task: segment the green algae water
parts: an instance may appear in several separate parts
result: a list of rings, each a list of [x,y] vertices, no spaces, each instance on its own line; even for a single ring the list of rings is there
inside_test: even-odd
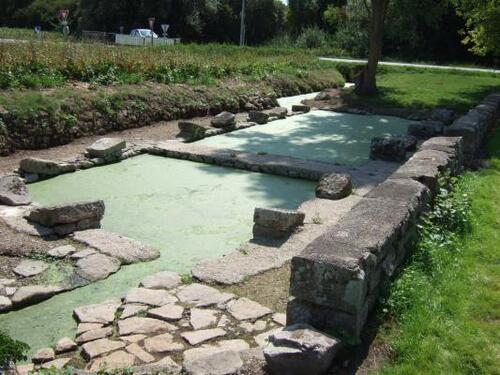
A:
[[[369,116],[338,113],[327,111],[316,110],[306,114],[295,116],[246,129],[204,139],[196,143],[208,146],[252,152],[264,152],[306,159],[332,162],[354,166],[358,166],[369,160],[370,141],[374,136],[391,135],[405,135],[410,121],[401,118],[385,116]],[[290,104],[283,101],[283,105]]]
[[[8,331],[12,336],[29,344],[33,351],[53,343],[63,336],[73,337],[76,326],[72,318],[73,308],[83,305],[101,302],[109,298],[122,296],[129,289],[136,286],[143,277],[162,270],[168,270],[185,273],[201,260],[219,257],[237,248],[239,244],[251,238],[253,211],[256,206],[296,208],[304,201],[313,198],[315,184],[311,182],[232,169],[148,155],[144,155],[125,160],[120,163],[59,176],[55,178],[29,185],[29,190],[36,202],[47,205],[86,200],[103,199],[107,208],[101,227],[135,239],[161,250],[161,257],[155,261],[126,266],[107,279],[57,296],[42,303],[0,316],[0,328]]]

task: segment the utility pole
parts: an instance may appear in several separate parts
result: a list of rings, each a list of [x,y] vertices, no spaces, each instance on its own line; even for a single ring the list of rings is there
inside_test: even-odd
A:
[[[245,36],[246,32],[245,27],[245,16],[246,0],[242,0],[241,20],[240,31],[240,46],[244,46],[245,44]]]

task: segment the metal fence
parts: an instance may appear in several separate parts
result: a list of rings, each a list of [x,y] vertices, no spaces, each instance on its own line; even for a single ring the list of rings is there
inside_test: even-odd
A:
[[[171,45],[175,44],[180,43],[181,39],[179,38],[146,38],[137,36],[133,36],[125,34],[111,33],[96,31],[82,31],[82,39],[90,41],[96,41],[104,43],[112,43],[120,45],[142,46],[155,45]]]

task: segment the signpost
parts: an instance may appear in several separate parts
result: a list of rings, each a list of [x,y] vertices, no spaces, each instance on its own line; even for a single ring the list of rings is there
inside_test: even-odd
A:
[[[59,10],[58,15],[59,20],[61,25],[63,36],[64,34],[65,39],[67,39],[69,35],[70,31],[67,19],[69,15],[69,10],[65,9],[61,9],[63,10]]]
[[[154,42],[154,29],[155,19],[154,17],[150,17],[149,19],[148,17],[148,21],[151,32],[151,43],[153,46]]]
[[[161,26],[163,33],[163,37],[166,38],[168,37],[167,33],[170,25],[168,24],[161,24]]]

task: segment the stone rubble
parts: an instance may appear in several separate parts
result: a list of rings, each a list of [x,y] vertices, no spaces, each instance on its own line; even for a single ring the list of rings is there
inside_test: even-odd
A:
[[[22,260],[12,271],[19,276],[24,277],[30,277],[35,276],[42,273],[47,270],[49,266],[46,262],[37,260],[32,260],[26,259],[28,260]]]

